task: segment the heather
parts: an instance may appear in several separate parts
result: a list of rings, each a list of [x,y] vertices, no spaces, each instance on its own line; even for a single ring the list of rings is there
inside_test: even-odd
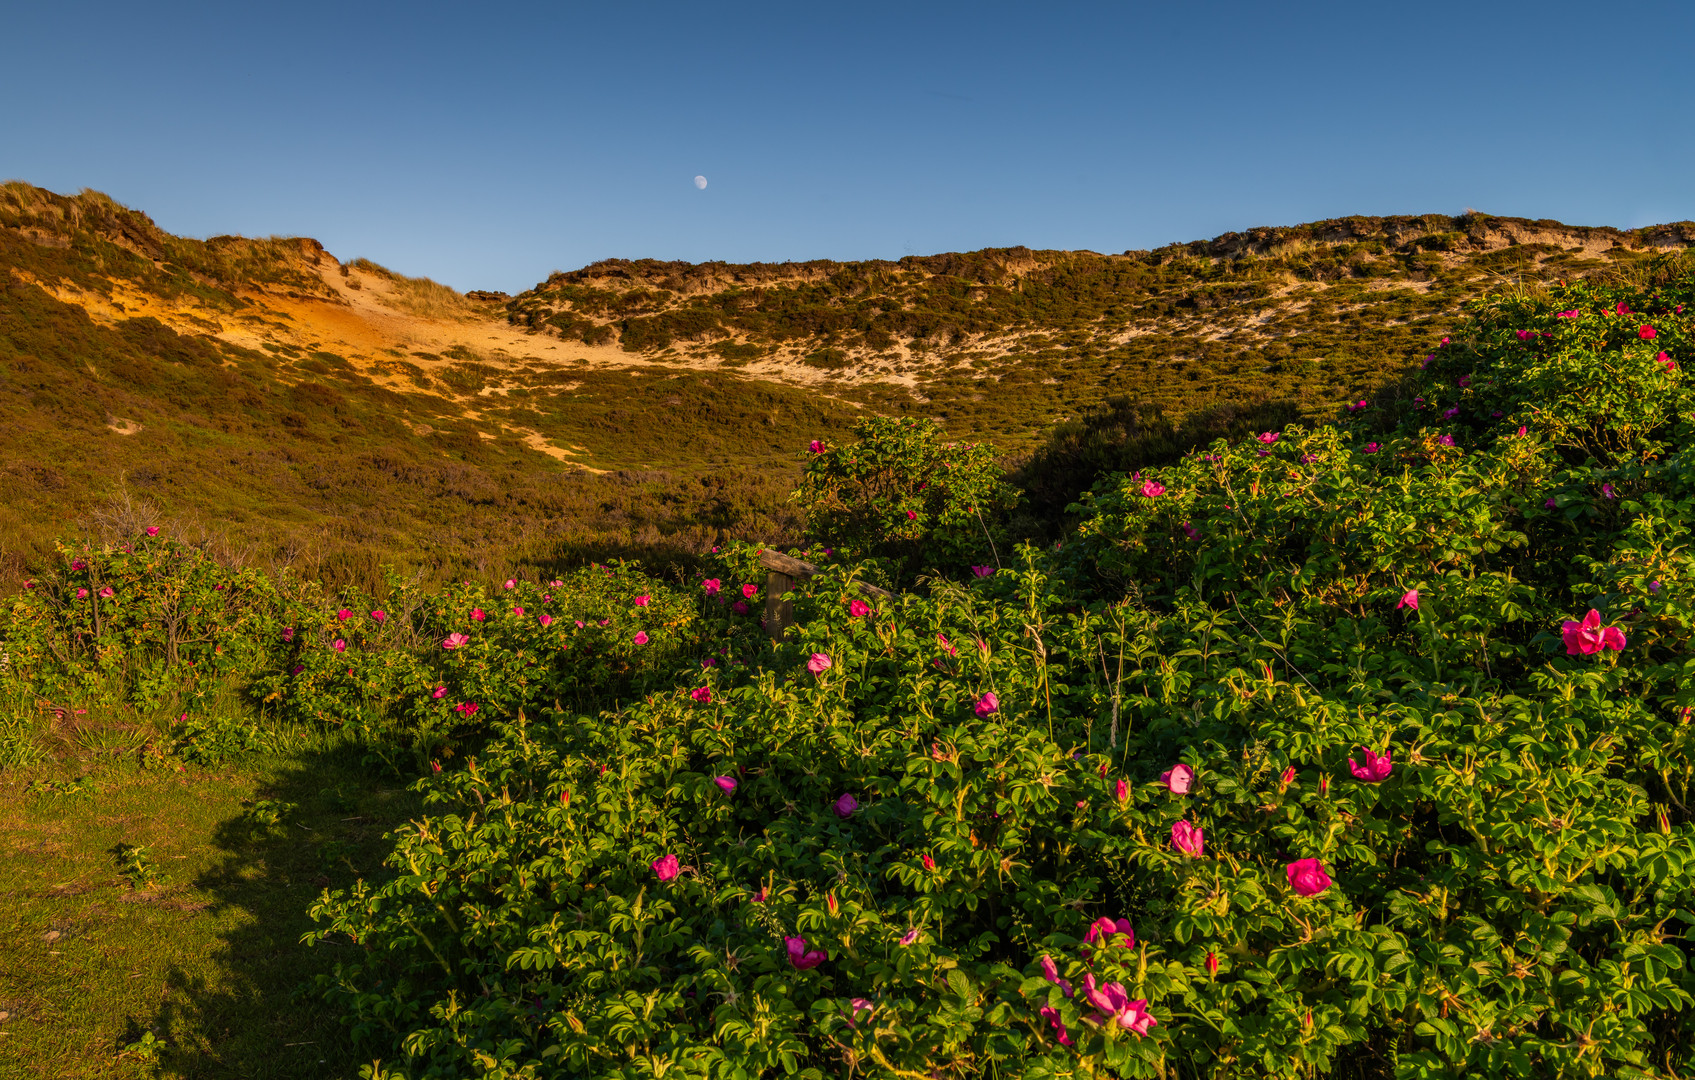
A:
[[[1695,866],[1691,813],[1690,583],[1692,279],[1672,263],[1627,284],[1592,282],[1493,297],[1425,347],[1406,382],[1314,420],[1184,446],[1178,437],[1095,482],[1037,544],[993,453],[921,422],[869,420],[795,446],[812,577],[794,587],[795,626],[774,644],[761,632],[765,580],[757,544],[723,543],[696,566],[521,568],[439,588],[396,579],[359,593],[226,566],[162,533],[66,549],[15,598],[5,624],[8,693],[132,718],[144,757],[232,761],[292,738],[340,739],[382,776],[404,777],[421,806],[387,832],[385,862],[318,892],[304,951],[323,957],[312,993],[343,1019],[373,1078],[686,1075],[1546,1077],[1683,1075],[1695,1029],[1687,932]],[[197,702],[248,701],[244,721]],[[51,745],[14,736],[15,759]]]

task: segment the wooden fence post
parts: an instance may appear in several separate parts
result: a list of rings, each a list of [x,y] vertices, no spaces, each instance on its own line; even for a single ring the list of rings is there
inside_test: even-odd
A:
[[[787,628],[795,623],[793,604],[787,595],[796,584],[818,573],[820,569],[814,565],[770,549],[760,551],[759,562],[768,572],[766,588],[765,629],[773,641],[780,641]],[[862,582],[855,585],[862,594],[877,598],[892,598],[893,593]]]

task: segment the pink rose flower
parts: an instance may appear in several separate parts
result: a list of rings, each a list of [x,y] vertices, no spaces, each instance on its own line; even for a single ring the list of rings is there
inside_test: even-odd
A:
[[[470,617],[475,621],[485,621],[486,617],[486,613],[481,608],[477,608],[472,610]]]
[[[445,650],[450,651],[463,646],[469,642],[469,636],[462,633],[451,633],[441,640],[441,647]]]
[[[672,881],[679,875],[680,869],[678,857],[673,854],[667,854],[651,862],[651,866],[660,882],[665,883]]]
[[[849,612],[851,617],[857,618],[862,617],[870,613],[870,607],[864,602],[857,599],[852,599],[849,604]]]
[[[721,589],[722,585],[721,579],[705,579],[702,583],[703,589],[708,596],[714,596],[718,594]]]
[[[997,695],[992,691],[986,691],[978,700],[975,705],[974,710],[977,717],[984,718],[998,712],[999,704]]]
[[[805,937],[785,937],[787,955],[792,966],[799,970],[808,970],[816,967],[827,959],[827,954],[821,951],[808,950]]]
[[[857,997],[850,1000],[851,1014],[847,1020],[851,1027],[857,1027],[856,1022],[861,1012],[869,1013],[874,1012],[875,1006],[868,998]]]
[[[436,686],[431,694],[432,699],[439,700],[446,696],[448,691],[446,686]]]
[[[351,618],[353,613],[348,609],[342,609],[337,611],[336,616],[337,620],[344,622]]]
[[[1396,606],[1397,610],[1405,608],[1417,611],[1419,604],[1419,592],[1416,588],[1406,592],[1400,599]]]
[[[103,586],[98,594],[100,598],[111,599],[115,597],[115,592],[111,586]]]
[[[649,605],[651,598],[647,593],[636,597],[634,601],[635,605],[639,607],[645,607]]]
[[[758,586],[751,584],[744,584],[741,589],[741,594],[744,599],[753,599],[758,593]]]
[[[857,801],[850,793],[844,793],[833,804],[834,811],[839,818],[847,819],[860,807]]]
[[[1356,763],[1351,756],[1348,762],[1350,770],[1355,778],[1368,783],[1380,783],[1392,773],[1392,750],[1376,756],[1368,749],[1362,748],[1365,758],[1364,764]]]
[[[1286,865],[1286,873],[1290,885],[1299,896],[1308,897],[1318,895],[1326,890],[1333,882],[1317,858],[1307,858]]]
[[[918,515],[915,511],[907,510],[905,513],[908,520],[915,520]]]
[[[1194,857],[1200,857],[1204,850],[1204,830],[1186,821],[1181,820],[1173,824],[1171,831],[1171,838],[1174,847],[1183,854]]]
[[[726,794],[733,794],[739,784],[735,779],[729,776],[719,776],[714,779],[714,783]]]
[[[1562,628],[1564,641],[1569,655],[1591,655],[1604,650],[1620,651],[1628,644],[1624,633],[1616,626],[1601,627],[1598,611],[1592,609],[1581,622],[1565,621]]]
[[[1073,996],[1074,991],[1072,984],[1067,980],[1060,977],[1057,966],[1051,956],[1044,955],[1040,961],[1040,965],[1044,978],[1052,984],[1061,987],[1067,997]]]
[[[1122,984],[1116,982],[1097,985],[1094,974],[1085,976],[1084,997],[1100,1013],[1094,1020],[1103,1025],[1110,1023],[1117,1025],[1140,1036],[1146,1036],[1157,1022],[1147,1011],[1146,999],[1130,1000]]]
[[[150,526],[145,529],[146,536],[155,537],[160,533],[160,527],[156,526]]]
[[[1652,340],[1657,337],[1657,333],[1654,327],[1650,325],[1644,325],[1639,328],[1638,335],[1641,340]]]
[[[746,602],[738,599],[732,606],[732,611],[738,615],[747,615],[750,609]]]
[[[1257,436],[1257,440],[1263,444],[1268,445],[1277,442],[1280,436],[1276,433],[1270,432],[1264,432]]]
[[[338,638],[333,642],[332,647],[333,651],[342,652],[346,650],[346,641]]]
[[[539,623],[543,628],[550,626],[553,621],[552,615],[544,613],[537,618]]]
[[[812,440],[809,445],[810,453],[817,454],[824,452],[825,447],[823,442],[819,440]]]
[[[917,940],[921,931],[917,928],[912,928],[903,934],[899,940],[900,946],[908,946]]]
[[[1069,1047],[1073,1045],[1073,1041],[1057,1009],[1045,1006],[1039,1010],[1039,1015],[1048,1021],[1056,1033],[1056,1040],[1059,1044]]]
[[[970,569],[975,577],[980,578],[986,578],[993,575],[996,572],[994,567],[973,565]]]
[[[646,645],[649,641],[649,637],[645,631],[638,631],[634,636],[633,640],[636,645]]]
[[[503,584],[503,589],[510,590],[515,588],[517,583],[515,579],[508,578]]]
[[[691,690],[690,695],[694,701],[705,704],[710,704],[712,700],[712,694],[710,686],[703,686],[698,688]]]
[[[1119,943],[1121,948],[1130,949],[1134,947],[1135,937],[1132,925],[1128,919],[1114,920],[1107,917],[1102,917],[1093,922],[1086,934],[1085,940],[1086,944],[1094,944],[1097,940],[1104,944],[1111,944],[1115,938],[1123,938]]]
[[[1171,793],[1182,795],[1189,792],[1193,784],[1195,776],[1194,770],[1186,764],[1180,763],[1160,775],[1160,781],[1165,784]]]
[[[1147,498],[1156,498],[1164,494],[1166,490],[1164,486],[1156,481],[1148,480],[1143,483],[1140,489],[1141,495]]]

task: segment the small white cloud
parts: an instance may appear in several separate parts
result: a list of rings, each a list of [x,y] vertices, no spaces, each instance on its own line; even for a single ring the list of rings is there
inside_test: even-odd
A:
[[[696,175],[693,179],[694,186],[700,190],[704,190],[708,185],[708,179],[702,175]]]

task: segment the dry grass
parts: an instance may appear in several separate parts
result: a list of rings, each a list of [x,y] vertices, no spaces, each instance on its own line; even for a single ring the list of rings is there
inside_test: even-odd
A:
[[[349,264],[352,268],[380,278],[388,284],[389,292],[384,302],[395,309],[418,317],[438,319],[466,319],[483,317],[486,313],[483,307],[452,288],[426,277],[409,277],[394,272],[370,260],[361,258]]]

